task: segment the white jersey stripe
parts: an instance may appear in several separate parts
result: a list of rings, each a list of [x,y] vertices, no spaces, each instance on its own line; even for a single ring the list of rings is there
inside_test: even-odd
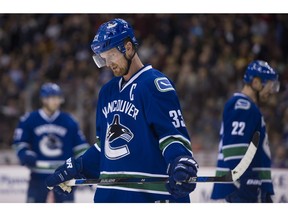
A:
[[[243,157],[243,155],[238,155],[240,156],[232,156],[224,158],[224,161],[235,160],[239,160],[240,158],[240,161]]]
[[[116,186],[108,186],[98,185],[97,188],[106,189],[113,189],[120,190],[129,191],[138,192],[151,193],[155,194],[170,195],[169,192],[159,191],[150,190],[142,189],[127,188]]]
[[[123,78],[120,79],[119,84],[119,89],[121,93],[127,86],[128,86],[136,80],[140,75],[148,70],[152,69],[152,67],[153,66],[149,65],[145,67],[134,76],[127,82],[125,86],[121,89],[121,85],[122,81]]]
[[[172,142],[165,147],[162,152],[163,157],[164,155],[164,153],[167,148],[171,145],[177,143],[183,145],[191,154],[193,158],[193,152],[186,147],[183,143],[179,141],[174,141],[176,142]]]
[[[29,143],[23,142],[22,142],[18,144],[14,144],[13,146],[16,150],[17,153],[24,148],[29,148],[30,147]]]
[[[89,144],[88,143],[84,143],[79,145],[78,145],[73,148],[73,151],[76,151],[90,147],[89,146]]]
[[[228,168],[217,167],[216,170],[219,171],[230,171],[230,169]]]
[[[96,142],[94,145],[96,149],[100,152],[101,152],[101,149],[97,144]]]
[[[257,167],[252,168],[253,171],[271,171],[271,168]]]
[[[190,144],[190,141],[186,138],[184,136],[178,135],[168,135],[170,136],[166,136],[160,139],[159,142],[160,143],[161,143],[165,140],[171,138],[179,138],[184,140],[188,143]]]
[[[168,177],[168,175],[158,174],[154,174],[142,172],[135,172],[123,171],[111,172],[107,171],[104,171],[100,172],[100,175],[104,174],[109,175],[138,175],[152,177]]]
[[[240,143],[236,144],[232,144],[226,145],[222,147],[222,150],[232,148],[244,147],[248,147],[250,145],[247,143]]]

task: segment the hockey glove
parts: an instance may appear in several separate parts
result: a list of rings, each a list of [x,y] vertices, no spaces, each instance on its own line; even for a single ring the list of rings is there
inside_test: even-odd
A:
[[[72,187],[65,185],[65,182],[74,178],[82,178],[81,174],[80,173],[82,170],[82,158],[80,157],[76,159],[70,158],[66,160],[65,164],[59,167],[55,170],[54,174],[50,175],[46,180],[46,184],[49,190],[50,189],[54,189],[55,192],[59,194],[66,195],[72,191]]]
[[[237,190],[230,194],[226,196],[225,200],[230,203],[254,203],[258,202],[258,198],[260,190],[261,183],[262,183],[258,176],[258,174],[250,171],[245,174],[240,179],[240,186]]]
[[[261,191],[261,203],[273,203],[273,201],[271,197],[271,195],[264,191]]]
[[[196,177],[197,176],[198,166],[197,162],[190,156],[181,156],[176,158],[173,162],[169,164],[168,169],[169,181],[166,185],[166,187],[168,191],[171,195],[177,199],[178,198],[184,197],[188,195],[193,191],[194,191],[196,187],[196,183],[184,183],[186,182],[183,182],[188,180],[192,177]]]
[[[36,166],[37,154],[33,151],[25,149],[18,151],[18,156],[20,160],[21,165],[27,166],[30,167],[34,167]]]

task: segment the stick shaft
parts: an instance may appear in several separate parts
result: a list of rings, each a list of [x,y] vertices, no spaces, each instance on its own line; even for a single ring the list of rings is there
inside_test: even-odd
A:
[[[257,150],[259,142],[259,132],[256,132],[254,135],[252,140],[245,154],[237,166],[233,170],[228,172],[225,176],[204,176],[192,177],[185,183],[206,183],[210,182],[222,183],[233,182],[239,179],[249,166],[251,163]],[[94,185],[107,185],[130,184],[144,184],[149,183],[160,184],[164,184],[168,182],[168,177],[150,177],[146,178],[114,178],[106,179],[76,179],[70,180],[64,183],[68,186]]]

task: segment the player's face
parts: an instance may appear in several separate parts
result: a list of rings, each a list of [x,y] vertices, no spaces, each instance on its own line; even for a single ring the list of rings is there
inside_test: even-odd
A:
[[[125,75],[127,68],[127,62],[123,55],[117,48],[114,48],[107,51],[100,54],[100,55],[106,62],[106,66],[110,68],[113,72],[114,76],[121,76]]]
[[[45,108],[51,112],[54,112],[59,109],[60,106],[63,100],[61,97],[57,96],[49,96],[51,97],[43,98],[42,100],[44,108]]]
[[[265,102],[266,101],[268,100],[270,95],[277,93],[279,90],[279,82],[277,81],[270,81],[272,80],[269,81],[264,85],[262,89],[259,93],[261,101]]]

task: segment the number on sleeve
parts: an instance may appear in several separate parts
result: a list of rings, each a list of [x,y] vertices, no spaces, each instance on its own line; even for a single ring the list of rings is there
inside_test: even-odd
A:
[[[244,134],[244,130],[246,125],[245,122],[243,122],[233,121],[232,124],[233,129],[232,130],[231,134],[234,135],[238,135],[243,136]]]
[[[169,111],[169,115],[173,120],[172,122],[175,128],[179,128],[180,126],[185,127],[185,123],[184,123],[182,115],[180,110],[171,110]]]

